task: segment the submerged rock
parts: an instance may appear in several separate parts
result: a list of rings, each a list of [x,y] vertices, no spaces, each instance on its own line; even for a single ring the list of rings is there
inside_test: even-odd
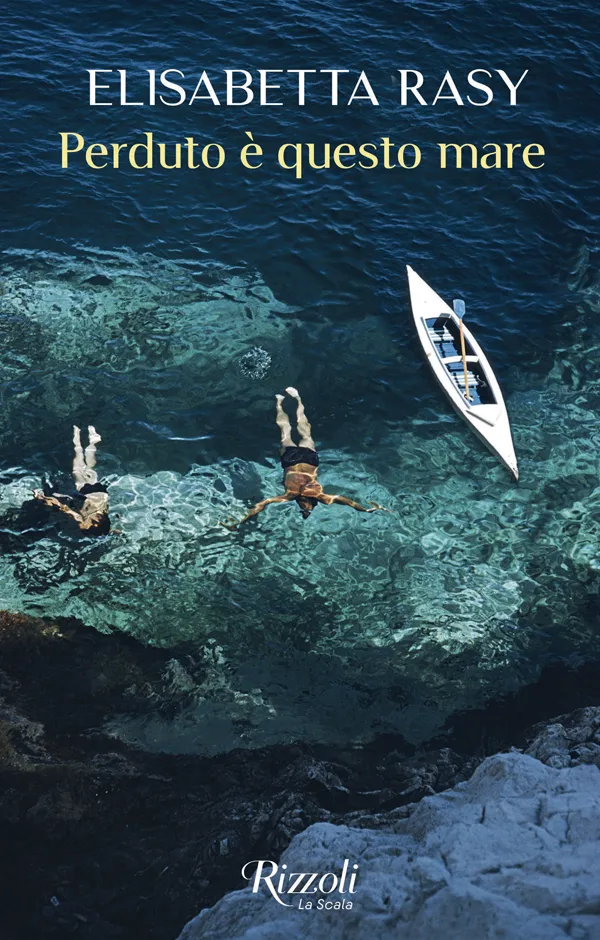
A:
[[[3,341],[16,350],[22,351],[21,333],[26,327],[39,342],[26,348],[40,370],[46,371],[52,358],[60,376],[68,369],[83,373],[100,365],[109,372],[121,373],[137,368],[139,382],[148,372],[193,366],[202,385],[204,399],[213,401],[232,394],[231,383],[236,383],[236,362],[263,342],[273,344],[278,354],[278,371],[289,364],[290,327],[296,323],[293,310],[278,301],[258,276],[213,265],[193,266],[127,251],[100,252],[89,249],[78,257],[22,252],[5,253],[1,307],[8,329]],[[51,396],[46,405],[52,407],[60,402]],[[16,379],[20,370],[16,361],[12,363]],[[73,400],[62,402],[74,410]]]
[[[168,262],[147,254],[87,251],[76,257],[10,253],[3,297],[5,356],[0,357],[5,411],[0,437],[5,466],[0,487],[0,606],[46,616],[72,615],[101,631],[119,631],[164,648],[190,642],[206,669],[176,725],[162,720],[111,722],[111,732],[144,746],[207,754],[298,739],[327,743],[364,742],[381,733],[400,733],[417,745],[437,732],[450,714],[533,681],[548,658],[600,655],[600,578],[599,385],[589,365],[590,328],[584,327],[586,306],[576,312],[568,349],[553,349],[545,373],[512,374],[508,404],[522,469],[519,487],[452,415],[443,397],[426,383],[413,351],[398,349],[396,392],[376,379],[390,367],[390,341],[383,320],[371,314],[344,328],[320,308],[314,318],[279,303],[258,275],[205,262]],[[318,508],[306,524],[294,506],[275,506],[233,534],[218,524],[229,517],[240,518],[256,500],[282,492],[272,395],[280,385],[294,381],[307,361],[315,370],[301,376],[322,459],[321,479],[327,490],[381,503],[393,513],[366,516],[342,507]],[[108,479],[113,521],[124,535],[94,542],[78,539],[54,515],[19,510],[44,473],[70,466],[70,420],[88,421],[91,407],[103,435],[98,470]]]
[[[179,752],[219,753],[237,746],[262,746],[295,738],[322,743],[363,742],[378,733],[400,733],[417,745],[437,732],[450,714],[534,680],[545,656],[585,642],[586,656],[598,654],[596,581],[581,583],[569,555],[567,529],[549,533],[559,518],[531,504],[531,494],[512,490],[494,501],[493,482],[464,498],[463,525],[448,512],[456,488],[450,480],[433,484],[429,496],[398,494],[384,473],[368,469],[368,459],[347,461],[342,452],[322,450],[322,478],[327,489],[378,501],[394,513],[363,515],[342,507],[319,507],[305,523],[294,505],[270,507],[256,520],[231,533],[219,523],[241,516],[255,499],[280,493],[281,470],[273,459],[266,465],[241,459],[194,466],[186,473],[114,474],[109,477],[111,512],[122,535],[95,541],[77,539],[55,514],[38,513],[35,520],[20,509],[40,480],[20,467],[6,471],[0,492],[2,605],[34,614],[74,616],[102,632],[116,630],[165,649],[189,642],[206,668],[203,679],[190,691],[189,708],[175,723],[162,718],[111,724],[111,731],[129,741]],[[540,526],[537,543],[527,537],[527,565],[519,561],[529,523]],[[549,564],[549,540],[561,540]],[[561,614],[561,629],[553,627],[555,613]],[[562,510],[565,527],[573,525]]]
[[[315,822],[331,822],[359,829],[388,831],[413,814],[414,802],[468,779],[490,748],[497,749],[520,737],[527,714],[542,718],[561,700],[574,705],[593,698],[598,688],[598,669],[553,672],[545,683],[465,720],[440,743],[417,752],[398,736],[385,736],[361,747],[348,742],[336,747],[300,742],[260,749],[240,749],[212,758],[154,753],[127,746],[104,730],[110,724],[176,721],[185,714],[196,686],[210,682],[211,663],[197,657],[193,644],[169,650],[152,649],[118,633],[105,636],[72,620],[51,621],[4,613],[0,615],[0,842],[11,865],[0,866],[0,895],[14,899],[4,913],[3,927],[9,940],[31,940],[39,935],[61,937],[75,925],[82,940],[137,936],[153,940],[174,937],[199,908],[214,904],[226,891],[242,886],[241,869],[246,860],[267,857],[277,861],[294,836]],[[589,708],[551,722],[565,729],[557,736],[569,751],[569,766],[590,760],[600,725],[600,709]],[[530,746],[552,759],[557,749],[544,743],[545,725]]]
[[[171,450],[163,466],[182,461],[186,442],[210,440],[215,428],[212,410],[224,406],[241,422],[263,410],[265,393],[260,386],[267,376],[276,386],[297,380],[299,364],[293,348],[293,331],[299,325],[293,309],[279,302],[257,274],[217,265],[169,262],[155,256],[127,251],[106,252],[88,249],[73,257],[40,252],[5,252],[0,310],[3,326],[0,342],[4,421],[0,434],[0,451],[52,452],[63,439],[68,446],[72,421],[84,422],[92,406],[102,434],[112,436],[113,467],[124,459],[131,461],[131,444],[142,456],[143,468],[156,446]],[[239,365],[259,349],[263,351],[262,366],[243,370]]]

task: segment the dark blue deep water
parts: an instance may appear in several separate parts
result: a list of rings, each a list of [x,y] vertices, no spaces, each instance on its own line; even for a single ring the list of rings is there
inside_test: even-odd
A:
[[[3,193],[2,397],[2,606],[34,613],[76,615],[96,630],[119,629],[174,649],[173,683],[192,681],[177,657],[178,643],[189,643],[206,670],[193,707],[179,722],[136,727],[126,720],[114,731],[159,748],[210,751],[296,738],[363,741],[380,731],[397,731],[416,741],[434,732],[449,713],[530,681],[549,658],[580,659],[598,654],[600,548],[598,330],[598,16],[589,2],[387,2],[157,3],[25,2],[5,6],[2,59]],[[404,264],[414,266],[445,299],[464,296],[469,322],[488,353],[505,393],[522,470],[518,488],[453,415],[426,371],[413,331]],[[322,457],[322,482],[361,500],[375,499],[394,508],[394,516],[362,516],[342,508],[320,509],[307,524],[292,507],[275,508],[234,536],[219,527],[218,521],[279,490],[272,396],[290,382],[302,391]],[[68,471],[72,423],[94,423],[103,435],[99,467],[110,481],[124,536],[92,549],[50,521],[24,534],[17,508],[44,472]],[[178,107],[118,107],[115,71],[109,78],[111,107],[89,107],[87,68],[128,70],[130,99],[147,101],[146,69],[180,68],[188,96],[205,68],[224,103],[224,68],[257,69],[340,69],[340,106],[331,107],[328,76],[307,76],[307,104],[299,108],[292,80],[280,76],[282,107],[216,107],[208,100]],[[68,170],[60,167],[60,132],[78,132],[90,143],[137,143],[148,130],[161,142],[220,142],[228,154],[221,169],[90,169],[77,154]],[[283,142],[378,142],[385,137],[422,146],[422,164],[414,170],[307,169],[301,181],[275,163]],[[466,75],[476,69],[504,70],[515,80],[528,68],[514,108],[496,72],[490,106],[401,104],[397,69],[420,69],[429,103],[448,69],[466,101]],[[439,141],[541,143],[547,154],[542,169],[439,169]],[[249,130],[265,151],[263,168],[246,171],[236,158]],[[363,68],[380,101],[345,104]],[[245,369],[242,359],[266,355],[264,369]]]

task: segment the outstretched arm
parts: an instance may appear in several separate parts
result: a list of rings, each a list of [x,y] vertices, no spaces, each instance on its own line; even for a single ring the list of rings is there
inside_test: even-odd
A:
[[[283,495],[266,499],[258,503],[248,512],[244,518],[233,523],[219,523],[222,525],[231,530],[232,530],[246,521],[262,512],[268,505],[274,503],[287,502],[291,497]]]
[[[373,501],[369,501],[372,508],[366,508],[357,502],[341,495],[323,494],[318,497],[319,501],[329,505],[336,503],[336,504],[347,505],[357,511],[371,513],[380,510],[380,511],[391,512],[391,510],[386,509]]]
[[[80,523],[82,519],[81,515],[56,498],[47,496],[40,490],[34,490],[33,493],[34,497],[41,502],[50,507],[56,508],[70,516]]]

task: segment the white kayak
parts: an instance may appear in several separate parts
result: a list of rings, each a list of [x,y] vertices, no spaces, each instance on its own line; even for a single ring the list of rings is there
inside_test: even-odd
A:
[[[464,355],[461,340],[461,319],[455,312],[411,267],[407,267],[411,304],[419,338],[434,374],[456,411],[471,427],[478,436],[518,479],[518,469],[506,406],[500,388],[486,356],[468,328],[463,323]]]

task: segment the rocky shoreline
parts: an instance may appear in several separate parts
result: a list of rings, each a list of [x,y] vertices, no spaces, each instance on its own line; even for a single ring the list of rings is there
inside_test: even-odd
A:
[[[11,900],[2,913],[5,940],[22,940],[73,933],[84,940],[137,935],[153,940],[172,940],[196,913],[242,885],[241,864],[253,858],[279,858],[294,837],[316,822],[383,830],[407,815],[407,806],[468,779],[487,756],[514,746],[558,770],[582,763],[600,763],[600,711],[590,707],[600,704],[600,663],[548,665],[536,683],[482,709],[455,715],[445,733],[417,751],[399,736],[385,735],[365,746],[327,747],[301,744],[235,751],[215,757],[152,754],[126,745],[103,730],[113,716],[175,715],[187,704],[186,691],[173,683],[173,663],[194,655],[190,650],[149,649],[122,635],[101,635],[74,621],[49,621],[4,613],[0,615],[0,837],[3,859],[0,869],[0,895]]]
[[[482,940],[496,936],[509,940],[597,940],[600,929],[600,890],[598,875],[600,829],[600,709],[589,708],[577,740],[592,734],[594,742],[586,741],[574,758],[569,752],[569,736],[561,724],[547,727],[539,748],[551,751],[550,765],[516,749],[484,759],[469,780],[392,812],[375,827],[360,818],[359,825],[316,823],[294,838],[277,863],[266,859],[243,868],[250,883],[244,890],[232,892],[188,923],[178,940],[278,940],[282,937],[301,937],[307,940],[363,940],[374,935],[379,940]]]

